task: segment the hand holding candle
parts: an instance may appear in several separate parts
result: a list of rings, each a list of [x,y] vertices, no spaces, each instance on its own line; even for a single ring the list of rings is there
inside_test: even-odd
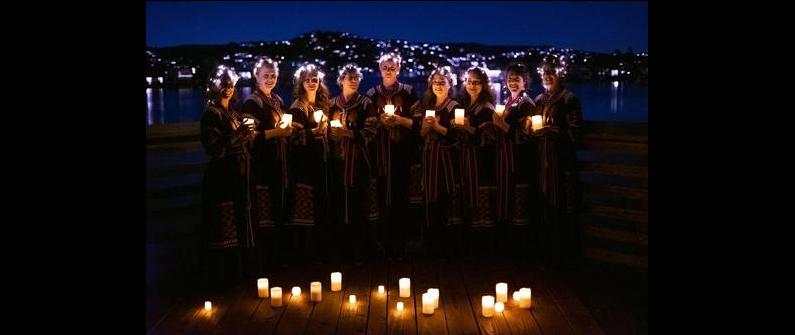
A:
[[[280,128],[286,128],[291,125],[292,121],[292,114],[284,114],[283,113],[282,118],[280,125]]]
[[[340,120],[336,119],[335,120],[331,120],[330,125],[333,128],[341,128],[342,126]]]
[[[391,104],[388,104],[384,106],[384,113],[391,117],[392,116],[394,116],[395,108],[395,106]]]
[[[497,104],[495,108],[495,112],[498,116],[502,117],[504,113],[505,109],[505,105],[501,105]]]
[[[315,122],[319,124],[322,121],[324,114],[322,110],[318,110],[314,112],[314,116]]]
[[[544,126],[543,124],[543,120],[541,115],[535,115],[531,117],[532,126],[532,130],[534,131],[538,131],[539,130]]]
[[[464,125],[464,118],[465,110],[461,108],[458,108],[454,110],[454,124],[457,125]]]

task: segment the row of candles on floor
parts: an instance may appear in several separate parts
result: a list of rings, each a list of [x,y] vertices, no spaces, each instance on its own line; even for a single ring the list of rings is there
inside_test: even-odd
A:
[[[486,295],[482,296],[482,317],[493,317],[495,313],[502,313],[508,300],[508,283],[496,283],[496,296]],[[283,307],[282,287],[275,287],[269,288],[269,282],[267,278],[258,278],[257,283],[258,298],[270,298],[272,307]],[[436,288],[429,288],[426,293],[422,293],[422,314],[432,315],[439,306],[440,291]],[[531,288],[522,288],[513,293],[513,299],[521,309],[531,309]],[[315,281],[310,283],[310,302],[322,302],[322,282]],[[409,298],[411,294],[410,278],[399,278],[399,298]],[[342,274],[334,271],[331,275],[331,292],[339,292],[342,288]],[[301,287],[295,286],[291,288],[292,297],[297,297],[301,295]],[[399,313],[405,308],[403,302],[397,301],[396,308]],[[349,304],[356,305],[356,299],[355,295],[349,295]],[[378,285],[378,293],[382,295],[386,293],[384,285]],[[212,303],[209,301],[205,301],[205,310],[212,311]]]
[[[464,116],[465,110],[459,108],[454,110],[454,123],[457,125],[464,125]],[[532,130],[537,130],[543,127],[543,120],[541,115],[535,115],[531,117]],[[283,114],[281,119],[280,128],[285,128],[292,123],[292,114]],[[323,118],[324,114],[322,110],[316,110],[313,115],[316,122],[320,123]],[[387,115],[393,116],[395,111],[394,105],[387,104],[389,105],[385,105],[384,110]],[[495,112],[500,116],[504,115],[505,105],[496,105]],[[330,125],[332,128],[337,127],[342,127],[340,120],[331,120]],[[435,110],[425,110],[425,117],[435,117]]]

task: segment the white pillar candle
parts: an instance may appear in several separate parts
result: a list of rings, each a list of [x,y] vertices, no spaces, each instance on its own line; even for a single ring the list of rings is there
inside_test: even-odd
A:
[[[349,303],[351,304],[355,304],[356,302],[356,296],[354,295],[349,295]]]
[[[269,296],[269,283],[267,278],[259,278],[257,281],[257,287],[258,297],[263,298],[268,298]]]
[[[434,310],[433,297],[431,293],[423,293],[422,296],[422,313],[428,315],[434,314]]]
[[[482,296],[482,316],[489,318],[494,316],[494,306],[495,300],[494,296],[486,295],[487,296]]]
[[[504,112],[505,108],[505,105],[501,105],[497,104],[495,108],[495,113],[496,113],[500,116],[502,116]]]
[[[496,301],[504,303],[508,301],[508,284],[506,283],[501,282],[496,284]]]
[[[209,301],[205,301],[204,305],[204,309],[207,311],[211,311],[212,309],[212,303]]]
[[[324,115],[322,110],[318,110],[314,112],[314,118],[316,122],[316,123],[320,123]]]
[[[322,286],[321,282],[316,281],[310,283],[310,300],[313,302],[320,302],[322,299]]]
[[[330,125],[333,128],[341,128],[342,126],[341,122],[339,120],[335,119],[336,120],[331,120]]]
[[[408,278],[400,278],[399,281],[399,297],[404,298],[410,297],[410,279]]]
[[[378,292],[379,294],[383,294],[385,293],[385,289],[384,285],[379,285],[378,288]]]
[[[283,114],[282,117],[282,121],[280,127],[281,128],[285,128],[291,124],[292,122],[292,115],[290,114]]]
[[[495,312],[498,313],[502,313],[504,310],[504,303],[502,302],[499,302],[495,303]]]
[[[292,286],[291,292],[293,297],[302,295],[301,294],[301,290],[300,287],[296,286],[294,286],[293,288]]]
[[[394,115],[395,110],[395,106],[391,104],[388,104],[384,106],[384,111],[387,115],[392,116]]]
[[[251,125],[255,124],[255,123],[254,119],[250,118],[244,118],[243,120],[243,124],[247,125]]]
[[[529,288],[523,288],[521,289],[520,290],[520,308],[527,309],[531,308],[531,289]]]
[[[520,301],[520,298],[521,296],[519,291],[514,291],[513,294],[513,300],[517,303],[521,302]]]
[[[402,312],[404,308],[404,306],[403,302],[397,302],[396,307],[398,312]]]
[[[428,117],[435,117],[435,110],[426,110],[425,112],[425,116]]]
[[[434,309],[440,308],[439,307],[439,289],[435,288],[429,288],[427,292],[431,295],[433,299]]]
[[[543,126],[543,120],[541,115],[535,115],[531,117],[532,127],[533,130],[537,130],[542,128]]]
[[[282,306],[282,291],[281,287],[273,287],[270,292],[271,298],[271,303],[272,307],[278,307]]]
[[[331,274],[331,290],[332,292],[336,292],[341,291],[341,283],[342,277],[341,272],[334,272],[332,273]]]
[[[464,125],[464,118],[465,110],[461,108],[458,108],[454,110],[454,123],[457,125]]]

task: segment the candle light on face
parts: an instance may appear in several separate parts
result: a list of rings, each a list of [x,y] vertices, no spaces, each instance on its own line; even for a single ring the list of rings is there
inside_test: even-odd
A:
[[[322,110],[318,110],[314,112],[314,118],[316,122],[316,123],[320,123],[324,115]]]
[[[514,291],[513,294],[513,300],[517,303],[521,302],[520,301],[520,298],[521,296],[519,291]]]
[[[454,123],[457,125],[464,125],[464,118],[465,110],[460,108],[458,108],[454,110]]]
[[[310,285],[310,300],[313,302],[320,302],[322,299],[322,286],[321,282],[315,281],[317,282],[311,282]]]
[[[533,130],[537,130],[542,128],[543,126],[543,120],[541,115],[535,115],[531,117],[532,127]]]
[[[342,277],[341,272],[334,272],[332,273],[331,274],[331,290],[332,292],[336,292],[341,291],[341,283]]]
[[[333,128],[341,128],[342,126],[341,122],[339,120],[335,119],[336,120],[331,120],[330,125]]]
[[[504,303],[500,302],[496,302],[498,303],[495,303],[495,312],[498,313],[502,313],[504,310]]]
[[[285,128],[291,124],[292,122],[292,115],[290,114],[283,114],[282,116],[282,120],[280,126],[280,128]]]
[[[397,303],[396,307],[398,312],[402,312],[404,308],[404,306],[403,302],[397,302]]]
[[[404,298],[410,297],[410,279],[408,278],[400,278],[399,281],[399,297]]]
[[[486,295],[487,296],[482,296],[482,316],[489,318],[494,316],[494,306],[495,300],[494,296]]]
[[[531,308],[531,289],[529,288],[523,288],[521,289],[520,290],[520,308],[527,309]]]
[[[300,287],[296,286],[294,286],[293,288],[292,286],[291,292],[293,297],[299,296],[301,295],[301,291]]]
[[[356,302],[356,296],[354,295],[349,295],[349,303],[351,304],[355,304]]]
[[[423,293],[422,296],[422,313],[428,315],[430,315],[434,313],[434,311],[433,296],[429,293]]]
[[[271,290],[270,294],[271,298],[271,303],[272,307],[278,307],[282,306],[282,291],[281,287],[272,287]]]
[[[498,105],[500,104],[496,105],[495,112],[496,113],[500,116],[502,116],[504,113],[505,109],[505,105]]]
[[[429,288],[428,291],[429,295],[430,293],[433,299],[434,309],[440,308],[439,307],[439,293],[440,295],[439,289],[435,288]]]
[[[395,107],[395,106],[391,104],[388,104],[384,106],[384,111],[387,115],[392,116],[394,115]]]
[[[496,299],[498,302],[502,302],[504,303],[508,301],[508,284],[506,283],[497,283],[496,286]]]
[[[205,301],[204,305],[204,309],[207,311],[211,311],[212,309],[212,303],[209,301]]]
[[[435,110],[426,110],[425,112],[425,116],[428,117],[435,117]]]
[[[257,281],[257,287],[258,297],[263,298],[268,298],[269,296],[269,283],[267,278],[259,278]]]
[[[385,289],[384,285],[379,285],[378,288],[378,293],[380,294],[384,294],[385,290]]]

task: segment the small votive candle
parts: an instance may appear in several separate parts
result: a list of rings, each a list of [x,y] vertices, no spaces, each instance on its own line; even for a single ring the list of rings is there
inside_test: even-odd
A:
[[[349,303],[351,304],[355,304],[356,302],[356,296],[354,295],[349,295]]]
[[[310,301],[315,302],[320,302],[322,299],[322,286],[321,282],[317,281],[310,283]]]
[[[316,123],[320,123],[324,115],[322,110],[318,110],[314,112],[314,118],[316,122]]]
[[[404,306],[403,302],[397,302],[396,307],[398,312],[402,312],[404,308]]]
[[[429,293],[423,293],[422,296],[422,313],[428,315],[430,315],[434,313],[434,311],[433,296]]]
[[[486,295],[487,296],[482,296],[482,316],[489,318],[494,316],[494,308],[495,298],[494,296]]]
[[[542,128],[543,126],[543,120],[541,115],[535,115],[531,117],[532,127],[533,130],[537,130]]]
[[[498,105],[500,104],[496,105],[495,112],[496,113],[500,116],[502,116],[504,113],[505,109],[505,105]]]
[[[425,112],[425,116],[428,117],[435,117],[435,110],[426,110]]]
[[[336,120],[331,120],[330,125],[333,128],[341,128],[342,126],[341,122],[339,120],[335,119]]]
[[[332,273],[331,274],[331,290],[332,292],[336,292],[341,291],[341,283],[342,277],[341,272],[334,272]]]
[[[281,128],[285,128],[291,124],[292,122],[292,114],[283,114],[282,117],[282,121],[280,127]]]
[[[257,287],[258,297],[261,298],[268,298],[269,296],[269,282],[267,278],[259,278],[257,281]]]
[[[394,115],[395,110],[395,106],[391,104],[388,104],[384,106],[384,111],[387,115],[392,116]]]
[[[400,278],[399,281],[399,297],[404,298],[410,297],[410,279],[408,278]]]
[[[278,307],[282,306],[282,291],[281,287],[273,287],[270,292],[271,298],[271,303],[272,307]]]
[[[293,286],[295,287],[292,287],[291,292],[293,297],[302,295],[301,294],[301,288],[297,286]]]
[[[465,110],[461,108],[458,108],[454,110],[454,123],[457,125],[464,125],[464,118]]]
[[[507,296],[508,288],[508,284],[506,283],[497,283],[496,286],[496,301],[504,303],[508,301],[508,294]]]
[[[212,309],[212,303],[209,301],[205,301],[204,305],[204,309],[207,311],[211,311]]]
[[[520,298],[521,296],[519,291],[514,291],[513,294],[513,300],[518,303],[519,301],[520,303]]]
[[[496,313],[502,313],[504,310],[504,303],[502,302],[496,302],[494,308]]]
[[[523,288],[521,289],[520,290],[520,308],[527,309],[531,308],[531,289],[529,288]]]
[[[434,308],[435,309],[439,308],[439,289],[435,288],[429,288],[427,292],[432,295]]]
[[[384,285],[379,285],[378,288],[378,292],[379,294],[383,294],[385,293],[385,289]]]

